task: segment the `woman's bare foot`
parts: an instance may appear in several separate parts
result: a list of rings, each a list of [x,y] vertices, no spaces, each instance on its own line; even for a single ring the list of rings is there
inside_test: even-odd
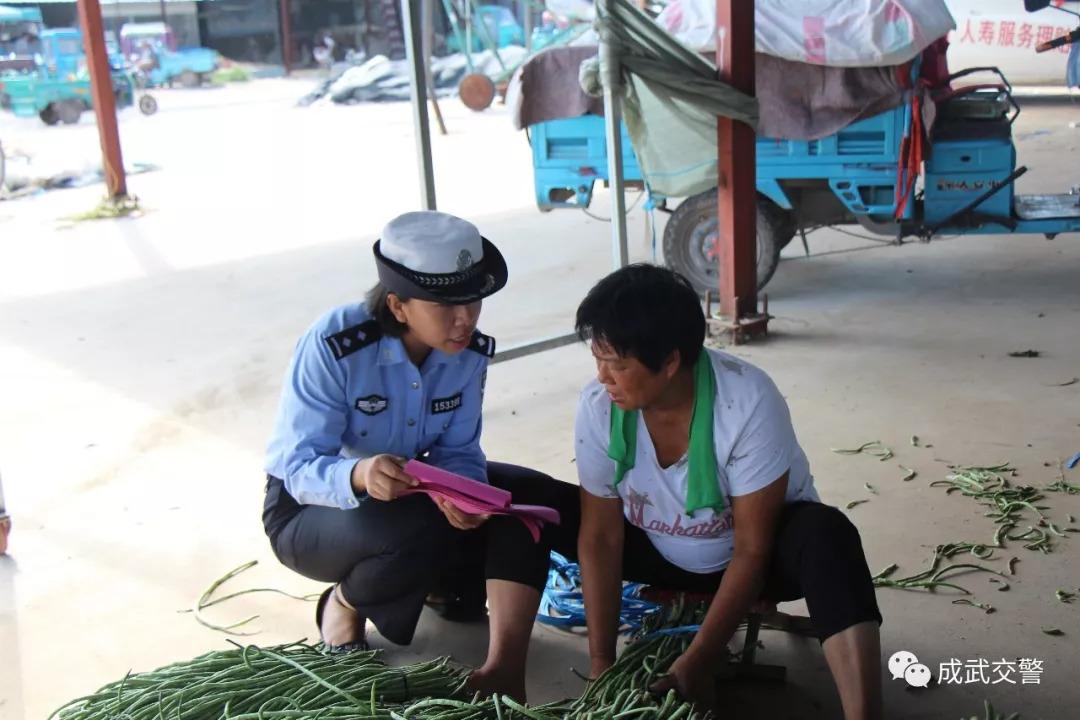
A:
[[[466,684],[467,688],[474,692],[478,692],[485,697],[492,694],[507,695],[516,701],[522,703],[526,703],[526,692],[522,677],[513,677],[514,673],[507,673],[499,668],[485,666],[472,671]]]
[[[320,631],[324,643],[332,647],[362,643],[365,639],[365,625],[366,621],[341,595],[340,586],[335,586],[324,606]]]

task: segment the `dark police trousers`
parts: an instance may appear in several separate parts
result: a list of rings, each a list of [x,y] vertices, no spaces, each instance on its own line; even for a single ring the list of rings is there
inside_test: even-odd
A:
[[[495,515],[475,531],[453,529],[431,499],[422,493],[384,502],[369,498],[350,510],[296,503],[279,478],[268,477],[262,521],[276,556],[285,566],[313,580],[340,584],[345,600],[373,623],[383,637],[397,644],[410,644],[427,595],[431,590],[447,588],[482,599],[484,579],[500,579],[527,584],[541,591],[546,581],[550,552],[560,528],[546,525],[537,544],[519,519]],[[514,503],[556,505],[548,496],[552,488],[567,488],[576,506],[577,488],[535,471],[512,465],[488,462],[488,482],[511,492]],[[577,515],[574,511],[572,532],[576,535]]]

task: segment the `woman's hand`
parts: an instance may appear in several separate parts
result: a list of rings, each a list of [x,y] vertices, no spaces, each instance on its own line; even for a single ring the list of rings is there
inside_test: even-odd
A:
[[[396,499],[405,490],[420,483],[402,469],[406,459],[387,454],[380,454],[357,462],[353,469],[351,481],[355,493],[366,492],[372,498],[382,501],[390,501]]]
[[[660,678],[650,689],[656,693],[666,693],[673,687],[681,698],[696,705],[699,710],[706,711],[714,708],[717,698],[714,678],[710,668],[710,664],[695,656],[690,652],[685,652],[671,664],[667,674]]]
[[[438,497],[432,497],[433,501],[444,515],[451,526],[461,530],[471,530],[477,528],[490,518],[490,514],[475,515],[466,513],[457,508],[451,501]]]

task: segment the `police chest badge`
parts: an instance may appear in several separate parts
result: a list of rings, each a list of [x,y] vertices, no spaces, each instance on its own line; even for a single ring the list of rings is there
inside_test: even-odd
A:
[[[388,406],[388,402],[387,398],[377,395],[371,395],[356,399],[355,408],[366,415],[376,415],[386,410]]]
[[[452,396],[438,399],[433,399],[431,403],[431,414],[437,414],[451,412],[457,409],[462,404],[462,396],[460,392]]]

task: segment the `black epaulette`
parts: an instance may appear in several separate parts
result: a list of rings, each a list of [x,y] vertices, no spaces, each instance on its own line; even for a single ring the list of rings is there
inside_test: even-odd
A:
[[[324,338],[335,358],[341,360],[379,340],[382,335],[381,326],[374,320],[370,320],[347,328]]]
[[[468,349],[490,358],[495,355],[496,345],[495,339],[478,331],[474,331]]]

